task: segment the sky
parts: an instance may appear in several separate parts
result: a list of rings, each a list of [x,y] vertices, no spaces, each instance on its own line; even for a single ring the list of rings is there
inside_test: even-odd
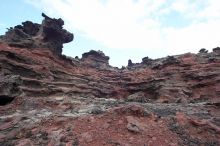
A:
[[[77,56],[81,57],[81,54],[93,49],[96,50],[102,50],[106,55],[110,57],[109,63],[114,66],[126,66],[129,58],[135,63],[140,62],[142,58],[147,56],[154,59],[171,55],[175,55],[189,52],[196,53],[203,47],[210,51],[214,48],[220,45],[220,41],[219,37],[220,31],[220,0],[1,0],[0,11],[0,35],[4,34],[7,28],[20,24],[24,21],[29,20],[34,22],[41,23],[42,19],[41,15],[42,11],[52,18],[62,18],[65,22],[64,28],[73,33],[74,33],[74,41],[64,45],[63,54],[74,57]]]

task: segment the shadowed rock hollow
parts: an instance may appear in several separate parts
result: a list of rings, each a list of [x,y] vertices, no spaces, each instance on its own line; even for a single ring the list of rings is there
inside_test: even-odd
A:
[[[220,47],[214,48],[212,52],[208,53],[205,49],[201,49],[198,54],[187,53],[182,55],[170,56],[154,60],[147,57],[143,58],[141,63],[134,63],[130,60],[128,66],[122,69],[110,66],[108,62],[110,58],[101,51],[92,50],[82,55],[82,58],[73,58],[61,55],[63,43],[67,43],[73,40],[73,35],[63,28],[64,23],[62,19],[50,18],[42,13],[44,19],[41,25],[28,21],[9,29],[4,36],[0,36],[0,145],[17,145],[21,146],[32,145],[46,145],[50,146],[57,145],[82,145],[131,146],[135,145],[150,146],[180,146],[216,146],[220,145]]]

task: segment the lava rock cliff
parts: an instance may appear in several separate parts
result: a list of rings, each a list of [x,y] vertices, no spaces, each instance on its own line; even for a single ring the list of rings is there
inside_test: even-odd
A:
[[[44,19],[41,25],[28,21],[9,29],[6,34],[0,37],[0,145],[5,146],[11,146],[15,145],[22,146],[44,145],[51,146],[57,145],[72,146],[82,145],[131,146],[135,145],[150,146],[158,145],[165,146],[220,146],[220,47],[214,48],[212,52],[208,53],[206,49],[200,50],[198,54],[189,53],[156,59],[151,59],[147,57],[143,58],[141,63],[133,63],[130,59],[128,66],[120,69],[109,65],[109,58],[101,51],[92,50],[82,55],[82,58],[74,58],[62,55],[62,45],[73,40],[73,34],[62,28],[65,22],[61,19],[51,18],[42,13]]]

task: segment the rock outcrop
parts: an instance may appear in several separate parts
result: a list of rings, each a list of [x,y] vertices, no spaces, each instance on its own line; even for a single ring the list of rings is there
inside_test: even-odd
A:
[[[153,60],[154,59],[152,59],[148,57],[144,57],[143,59],[142,57],[142,62],[140,63],[144,64],[151,65]]]
[[[73,35],[62,28],[64,22],[60,19],[52,19],[43,14],[45,19],[41,25],[26,21],[23,25],[12,28],[5,35],[1,37],[0,50],[0,145],[17,145],[21,146],[32,145],[46,145],[50,146],[57,145],[88,145],[92,146],[103,145],[128,145],[126,146],[138,145],[189,146],[216,146],[220,145],[220,50],[217,46],[211,53],[204,50],[197,54],[190,53],[156,59],[151,59],[147,57],[143,58],[141,63],[133,63],[130,61],[129,66],[123,69],[119,69],[109,65],[109,57],[102,52],[92,50],[82,55],[82,58],[73,58],[61,55],[63,43],[67,43],[73,39]]]
[[[220,53],[220,47],[215,47],[217,48],[213,48],[213,52],[219,55]]]
[[[83,62],[87,62],[87,64],[88,64],[92,67],[96,67],[100,68],[100,67],[104,68],[109,67],[109,58],[110,57],[106,56],[105,55],[102,51],[98,50],[99,51],[92,50],[86,53],[82,54],[82,60]]]
[[[73,39],[73,34],[64,29],[63,28],[64,22],[61,18],[57,19],[53,18],[53,19],[47,16],[43,13],[42,12],[42,17],[43,15],[44,19],[41,24],[33,23],[30,21],[23,22],[22,25],[18,25],[13,28],[12,27],[8,29],[8,30],[4,36],[1,36],[0,41],[6,43],[10,46],[14,47],[29,48],[46,48],[50,49],[53,53],[57,55],[61,55],[62,51],[63,44],[66,43],[71,42]]]

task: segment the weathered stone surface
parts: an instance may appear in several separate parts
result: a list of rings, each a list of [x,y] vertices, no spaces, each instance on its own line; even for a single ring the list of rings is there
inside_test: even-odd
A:
[[[128,67],[134,66],[133,65],[133,64],[130,58],[128,61]]]
[[[142,64],[144,64],[151,65],[151,64],[153,60],[152,59],[148,57],[144,57],[143,59],[142,57]]]
[[[62,47],[62,43],[68,42],[72,39],[71,34],[62,29],[64,22],[60,19],[52,19],[43,14],[45,19],[41,25],[28,21],[19,26],[10,29],[3,38],[1,36],[0,53],[0,145],[67,145],[128,145],[161,145],[165,146],[176,145],[207,145],[218,146],[220,143],[220,135],[219,131],[220,123],[220,112],[219,108],[220,98],[220,58],[218,48],[213,49],[213,52],[204,52],[196,54],[189,53],[180,55],[156,59],[143,58],[141,63],[133,63],[123,69],[119,69],[108,65],[109,58],[102,52],[93,50],[82,55],[82,58],[73,58],[61,55]],[[45,47],[44,49],[36,47]]]
[[[63,43],[67,43],[72,41],[73,39],[73,34],[64,29],[63,28],[64,22],[60,17],[59,19],[51,18],[42,13],[42,15],[44,19],[41,24],[33,23],[30,21],[23,22],[22,25],[18,25],[13,28],[11,28],[7,31],[5,35],[0,37],[0,42],[6,43],[13,47],[30,48],[46,48],[50,49],[53,53],[57,55],[61,55],[62,51]]]
[[[135,118],[131,116],[127,116],[126,118],[128,123],[126,127],[127,127],[127,128],[130,132],[139,133],[144,130],[144,126],[137,120],[139,119],[135,119]]]
[[[105,68],[109,66],[109,57],[105,55],[102,51],[99,50],[99,51],[92,50],[86,53],[82,54],[82,61],[86,63],[90,66],[96,68],[96,67],[101,68]]]
[[[20,87],[22,83],[22,81],[20,77],[21,76],[13,75],[0,75],[0,106],[3,105],[4,105],[8,104],[14,100],[14,98],[20,95],[21,95],[22,91]]]
[[[127,97],[126,99],[127,101],[140,102],[147,102],[147,97],[145,97],[145,93],[143,92],[138,92],[133,94],[132,94]]]
[[[220,54],[220,47],[215,47],[217,48],[213,48],[213,52],[219,54]]]
[[[199,50],[199,53],[209,53],[207,52],[209,51],[204,48],[203,48]]]

